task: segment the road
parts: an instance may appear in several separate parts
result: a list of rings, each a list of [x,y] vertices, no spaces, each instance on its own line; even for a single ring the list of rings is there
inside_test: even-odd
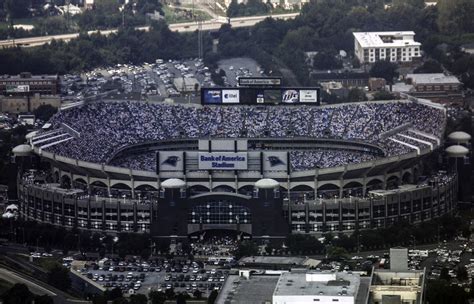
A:
[[[57,294],[31,281],[25,278],[24,278],[17,274],[12,271],[2,268],[0,268],[0,277],[11,283],[17,284],[18,283],[27,285],[30,291],[38,295],[43,295],[45,294],[52,297],[56,297],[58,295]]]
[[[257,23],[269,17],[276,19],[291,19],[296,17],[300,13],[293,13],[289,14],[268,15],[260,16],[256,16],[232,18],[228,19],[224,17],[218,17],[216,20],[204,21],[200,24],[203,31],[216,30],[220,28],[222,24],[229,22],[232,27],[248,27],[253,26]],[[36,37],[2,40],[0,42],[0,48],[6,48],[18,46],[23,47],[32,47],[50,43],[53,40],[69,41],[78,37],[80,33],[70,33],[72,34],[53,35]],[[178,32],[192,32],[198,30],[199,24],[195,22],[188,22],[186,23],[182,23],[169,25],[170,30]],[[116,33],[119,29],[110,29],[112,30],[95,31],[90,31],[86,33],[89,35],[100,32],[103,35],[107,36],[111,34]],[[137,27],[136,30],[148,31],[150,27],[146,26],[144,27]]]

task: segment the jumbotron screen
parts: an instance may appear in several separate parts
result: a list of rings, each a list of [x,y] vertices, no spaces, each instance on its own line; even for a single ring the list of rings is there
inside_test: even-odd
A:
[[[201,88],[201,103],[204,105],[234,105],[238,104],[247,105],[262,105],[295,104],[320,105],[320,88]]]

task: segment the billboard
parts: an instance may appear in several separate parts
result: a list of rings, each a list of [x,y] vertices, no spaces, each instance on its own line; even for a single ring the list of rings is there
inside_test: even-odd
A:
[[[288,168],[288,154],[289,153],[285,152],[266,151],[262,153],[263,171],[284,171],[286,172]]]
[[[230,152],[198,152],[198,164],[199,170],[247,170],[247,166],[248,158],[246,152],[236,152],[238,153]]]
[[[202,88],[201,93],[201,102],[203,105],[210,104],[240,104],[249,105],[258,104],[270,105],[289,104],[287,105],[295,104],[320,105],[320,99],[319,88],[256,88],[250,87],[248,88]]]
[[[218,104],[222,103],[222,90],[220,89],[205,89],[201,91],[202,96],[202,100],[204,104]]]
[[[30,91],[30,89],[29,85],[7,85],[6,88],[6,92],[9,93],[25,93]]]
[[[286,90],[282,91],[282,97],[281,101],[284,103],[299,103],[299,91],[294,89],[288,89],[290,90]]]
[[[240,91],[237,89],[234,89],[230,90],[222,90],[222,103],[227,104],[231,103],[236,104],[238,104],[240,101]]]
[[[319,97],[318,90],[311,90],[307,89],[309,90],[299,90],[299,101],[302,103],[318,103]]]
[[[277,77],[239,77],[238,81],[240,86],[281,86],[281,78]]]
[[[158,152],[158,158],[157,162],[158,172],[168,172],[183,171],[184,165],[184,155],[183,151],[162,151]]]

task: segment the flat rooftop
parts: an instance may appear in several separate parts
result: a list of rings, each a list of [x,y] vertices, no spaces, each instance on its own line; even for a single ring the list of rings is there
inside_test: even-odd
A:
[[[55,80],[59,77],[56,75],[27,75],[26,77],[21,75],[0,75],[0,79],[3,80],[16,80],[14,81],[23,80]]]
[[[339,273],[315,271],[313,272],[288,272],[281,275],[274,292],[274,296],[312,296],[316,295],[325,296],[341,296],[356,297],[357,295],[360,283],[360,278],[359,274],[338,272]],[[307,280],[307,276],[313,276],[318,280]]]
[[[387,32],[354,32],[353,34],[355,38],[359,43],[363,47],[393,47],[416,46],[421,46],[421,43],[414,41],[415,32],[411,31],[389,31]]]
[[[460,84],[460,81],[454,76],[449,76],[445,75],[442,73],[428,73],[424,74],[407,74],[406,78],[408,79],[412,79],[412,82],[418,84],[441,84],[439,83],[446,84]]]
[[[226,280],[223,287],[219,293],[216,303],[221,304],[261,304],[267,302],[271,303],[274,289],[279,279],[279,275],[265,275],[251,276],[250,279],[246,279],[237,275],[231,275]]]
[[[311,266],[315,267],[320,264],[321,261],[308,258],[304,257],[290,257],[268,256],[252,256],[250,257],[245,257],[239,260],[239,264],[243,265],[246,264],[277,264],[284,265],[305,266]]]

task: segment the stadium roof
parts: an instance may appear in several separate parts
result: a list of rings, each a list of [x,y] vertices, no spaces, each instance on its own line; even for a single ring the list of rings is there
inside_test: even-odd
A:
[[[164,188],[172,189],[183,188],[187,185],[186,184],[183,180],[175,178],[170,178],[161,183],[161,186]]]
[[[33,151],[30,145],[24,144],[22,144],[17,146],[12,149],[12,153],[16,156],[26,156]]]
[[[461,157],[466,156],[469,152],[469,151],[466,147],[459,145],[455,145],[448,147],[445,151],[452,157]]]
[[[258,180],[255,184],[255,187],[262,189],[270,189],[279,187],[279,182],[273,179],[267,178],[266,178]]]
[[[452,133],[448,135],[448,138],[453,141],[458,142],[467,142],[471,140],[471,135],[468,134],[468,133],[461,131],[455,131],[457,132],[452,132]]]
[[[38,131],[34,131],[27,133],[25,137],[26,140],[28,141],[34,137],[38,134]]]

